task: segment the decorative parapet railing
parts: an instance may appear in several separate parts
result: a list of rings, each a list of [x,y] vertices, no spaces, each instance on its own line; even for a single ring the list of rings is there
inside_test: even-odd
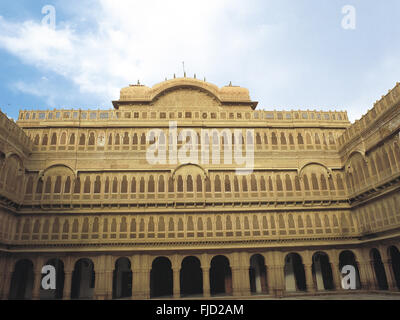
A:
[[[380,100],[375,103],[373,108],[366,113],[360,120],[358,120],[347,129],[339,139],[339,144],[341,147],[358,135],[361,135],[363,131],[373,126],[384,113],[388,110],[400,104],[400,83],[397,83],[395,87],[391,90],[384,96]]]
[[[326,123],[340,127],[347,127],[350,125],[346,112],[327,111],[266,111],[262,110],[254,111],[233,111],[228,109],[227,111],[204,111],[182,110],[183,111],[144,110],[143,108],[130,111],[100,110],[74,110],[20,111],[19,116],[18,124],[23,127],[27,127],[54,124],[60,122],[65,125],[65,121],[71,122],[75,126],[84,123],[107,121],[108,125],[115,121],[163,121],[167,120],[176,121],[194,120],[203,121],[236,121],[264,123],[271,121],[286,123],[306,123],[314,122],[316,126]]]

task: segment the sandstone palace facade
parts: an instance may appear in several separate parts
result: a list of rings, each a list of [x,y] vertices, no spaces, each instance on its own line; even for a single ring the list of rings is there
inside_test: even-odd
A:
[[[120,100],[113,102],[115,110],[78,110],[20,111],[17,123],[0,113],[0,299],[131,299],[232,296],[247,297],[330,294],[343,293],[340,270],[345,264],[356,267],[359,292],[381,290],[392,292],[400,290],[400,87],[399,83],[357,122],[350,124],[346,112],[290,111],[257,111],[257,103],[251,100],[247,89],[230,85],[220,88],[207,82],[184,77],[165,81],[151,88],[138,84],[121,90]],[[199,131],[212,128],[223,135],[209,135],[211,152],[220,155],[220,161],[153,164],[146,158],[147,151],[159,141],[148,139],[148,131],[155,128],[165,131],[167,138],[171,122],[176,122],[178,131],[189,129],[198,133],[197,149],[204,145]],[[243,132],[242,146],[252,146],[254,153],[254,169],[246,174],[237,172],[237,163],[226,161],[224,145],[232,141],[229,132]],[[56,268],[56,290],[45,290],[41,287],[42,267],[50,264]],[[255,134],[250,137],[244,133],[250,130]]]

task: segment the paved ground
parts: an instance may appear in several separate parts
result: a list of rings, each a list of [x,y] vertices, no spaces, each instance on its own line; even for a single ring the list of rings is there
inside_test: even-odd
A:
[[[398,294],[375,294],[373,293],[363,294],[359,293],[361,294],[351,294],[335,295],[313,296],[306,296],[290,297],[279,299],[282,300],[400,300],[400,295]]]

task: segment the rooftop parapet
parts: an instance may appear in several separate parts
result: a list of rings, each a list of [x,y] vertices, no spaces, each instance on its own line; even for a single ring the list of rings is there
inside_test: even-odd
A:
[[[25,133],[22,128],[19,127],[14,121],[10,119],[0,110],[0,137],[4,138],[5,140],[10,141],[16,146],[20,146],[24,152],[31,153],[33,147],[33,143],[29,137]]]
[[[360,120],[356,120],[354,124],[349,127],[338,140],[340,145],[344,145],[356,136],[361,134],[364,130],[374,125],[378,120],[387,110],[392,108],[400,104],[400,83],[396,83],[396,86],[391,90],[378,101],[375,102],[374,107],[365,114]]]
[[[235,111],[231,110],[221,111],[202,111],[182,110],[182,112],[168,112],[161,110],[144,110],[139,108],[127,111],[111,110],[54,110],[32,111],[20,110],[18,124],[23,127],[57,125],[65,125],[67,121],[71,125],[78,126],[82,123],[100,122],[105,121],[109,124],[116,122],[149,121],[159,121],[174,120],[185,121],[185,119],[192,121],[207,121],[211,123],[214,121],[226,121],[230,120],[247,122],[251,121],[252,124],[263,125],[273,122],[285,124],[298,123],[306,123],[311,126],[318,126],[324,123],[328,123],[334,125],[348,127],[350,123],[348,120],[347,113],[343,111],[318,111],[314,110],[268,111],[264,110],[246,111]]]

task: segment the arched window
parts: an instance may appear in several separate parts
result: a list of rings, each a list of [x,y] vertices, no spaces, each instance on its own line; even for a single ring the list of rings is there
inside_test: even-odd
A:
[[[57,176],[54,188],[54,193],[57,194],[61,193],[61,176]]]
[[[134,177],[132,177],[131,184],[131,193],[136,193],[136,178]]]
[[[285,180],[286,190],[288,191],[292,191],[292,183],[289,175],[288,174],[285,176]]]
[[[126,132],[124,133],[123,144],[125,145],[129,145],[129,136],[128,132]]]
[[[272,138],[271,136],[272,145],[276,145],[278,144],[277,137],[275,132],[272,132]]]
[[[282,181],[279,174],[278,176],[277,174],[276,179],[277,191],[283,191],[283,186]]]
[[[193,180],[191,175],[188,175],[187,180],[187,192],[193,192]]]
[[[174,185],[173,178],[171,177],[169,177],[168,182],[168,192],[174,192]]]
[[[80,145],[82,146],[85,145],[85,135],[83,132],[80,137],[79,144]]]
[[[35,137],[34,143],[35,145],[39,145],[40,140],[40,136],[37,134]]]
[[[224,182],[225,188],[225,192],[231,192],[231,185],[230,180],[228,175],[226,175],[225,178],[225,184]]]
[[[56,145],[57,143],[57,135],[58,134],[54,133],[52,135],[51,141],[51,145]]]
[[[248,192],[247,180],[245,176],[243,176],[242,179],[242,191],[244,192]]]
[[[183,179],[181,175],[179,175],[177,181],[177,192],[183,192]]]
[[[266,191],[266,185],[265,178],[262,176],[261,175],[260,182],[260,190],[262,191]]]
[[[252,174],[251,177],[251,191],[256,192],[257,190],[257,182],[256,178],[254,174]]]
[[[114,177],[112,187],[112,193],[118,193],[118,182],[117,177]]]
[[[127,176],[123,176],[121,184],[121,193],[124,194],[128,192],[128,183]]]
[[[62,134],[60,142],[61,145],[65,145],[66,144],[67,136],[65,132],[63,133]]]
[[[160,177],[159,175],[158,186],[158,192],[161,193],[165,192],[165,186],[164,177],[162,174]]]
[[[91,184],[90,179],[90,178],[88,175],[85,180],[84,187],[84,193],[88,194],[89,192],[90,194],[90,185],[91,187],[90,182]]]
[[[91,146],[95,145],[95,136],[93,132],[91,132],[89,136],[89,138],[88,145]]]
[[[319,190],[318,182],[317,179],[316,174],[313,173],[311,176],[313,190]]]
[[[96,179],[94,185],[94,192],[95,194],[99,194],[101,191],[101,183],[100,176],[96,176]]]
[[[299,145],[303,145],[304,143],[303,138],[301,134],[302,133],[298,133],[297,142]]]
[[[202,185],[203,185],[201,176],[199,175],[197,175],[196,182],[197,193],[198,192],[202,192]]]
[[[154,193],[155,191],[155,184],[154,177],[152,176],[149,177],[148,186],[148,192],[150,193]]]
[[[43,146],[47,146],[48,142],[48,135],[46,134],[44,134],[42,140],[42,144]]]
[[[47,177],[45,187],[45,193],[50,194],[51,192],[51,177]]]
[[[284,132],[281,132],[281,139],[280,137],[281,143],[282,145],[286,145],[287,144],[286,139]]]
[[[134,133],[133,137],[132,142],[133,145],[137,145],[138,143],[138,138],[137,133]]]
[[[215,192],[221,192],[221,181],[219,175],[216,175],[215,180],[215,184],[214,189],[215,187]]]
[[[116,145],[120,145],[120,136],[118,132],[115,136],[114,142],[115,140],[114,144]]]

